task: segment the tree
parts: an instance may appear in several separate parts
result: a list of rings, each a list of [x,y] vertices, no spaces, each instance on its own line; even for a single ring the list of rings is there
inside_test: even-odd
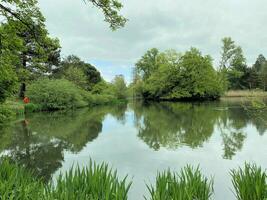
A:
[[[9,96],[14,92],[16,87],[17,79],[16,75],[11,67],[2,63],[2,59],[0,59],[0,95],[0,103],[3,103],[6,99]]]
[[[222,39],[222,43],[223,43],[221,55],[220,67],[221,69],[225,68],[229,68],[231,65],[231,59],[235,52],[236,46],[234,41],[229,37],[226,37]]]
[[[74,55],[71,55],[64,59],[63,60],[59,66],[53,70],[53,76],[56,78],[62,78],[64,77],[71,81],[72,81],[77,84],[83,88],[87,90],[92,90],[93,86],[101,81],[101,77],[100,73],[95,67],[90,64],[84,62],[78,57]],[[74,75],[72,74],[71,76],[70,72],[71,70],[73,74],[75,70],[79,74]],[[81,78],[80,83],[78,83],[77,76]]]
[[[210,56],[202,56],[201,52],[198,49],[192,48],[184,54],[177,53],[175,50],[171,50],[161,53],[155,50],[148,51],[136,65],[136,68],[142,76],[142,82],[140,91],[142,92],[142,96],[146,99],[168,100],[179,99],[183,99],[187,98],[192,99],[218,98],[225,89],[219,80],[218,82],[219,76],[212,65],[212,60]],[[136,80],[135,86],[137,82],[140,88],[140,85]],[[136,87],[132,86],[130,87],[134,88]]]
[[[218,77],[217,73],[212,65],[212,59],[209,55],[203,56],[199,50],[195,48],[191,48],[190,50],[186,52],[181,58],[180,67],[180,78],[176,85],[173,89],[170,95],[173,98],[201,98],[199,99],[206,98],[215,98],[215,99],[219,97],[223,91],[222,85],[217,81]]]
[[[20,41],[21,45],[19,49],[11,49],[17,46],[11,44],[14,42],[11,40],[5,41],[5,37],[3,42],[9,43],[8,49],[3,49],[3,46],[1,51],[8,51],[15,52],[17,57],[18,62],[15,65],[15,69],[21,85],[20,89],[19,96],[23,98],[26,90],[26,83],[32,80],[51,72],[53,67],[59,64],[60,56],[60,49],[59,40],[50,38],[44,24],[44,19],[40,11],[38,18],[36,18],[35,35],[31,34],[31,31],[20,23],[18,20],[8,20],[8,22],[2,25],[2,32],[7,32],[11,30],[15,33],[14,37]]]
[[[260,84],[264,91],[265,90],[267,89],[267,63],[265,63],[262,67],[259,75],[260,77]]]
[[[264,64],[265,66],[266,61],[267,62],[265,57],[261,54],[260,54],[257,59],[254,65],[253,64],[253,69],[254,67],[257,72],[259,72],[262,68]]]
[[[80,87],[82,88],[86,88],[87,86],[87,80],[85,75],[82,69],[75,67],[69,67],[64,73],[63,77],[68,80],[74,83]]]
[[[38,0],[2,0],[0,4],[0,16],[2,16],[6,18],[7,19],[14,19],[18,20],[24,25],[30,29],[34,31],[35,27],[32,23],[28,23],[22,16],[24,11],[29,14],[31,14],[28,9],[37,4]],[[109,23],[111,30],[115,30],[124,26],[127,21],[127,19],[121,15],[119,13],[123,6],[118,0],[82,0],[85,2],[89,2],[91,3],[98,8],[101,9],[104,15],[105,19],[105,21]],[[30,10],[33,11],[35,10]]]
[[[118,99],[125,99],[127,96],[127,88],[125,80],[123,75],[117,75],[112,82],[113,86],[114,94]]]
[[[246,74],[248,69],[246,64],[246,60],[243,54],[243,50],[240,46],[236,46],[235,42],[229,37],[227,37],[222,39],[223,46],[222,47],[220,66],[220,72],[225,74],[224,75],[227,79],[229,83],[229,88],[232,89],[242,89],[246,87],[248,87],[246,78]]]
[[[157,69],[159,65],[158,60],[159,50],[155,48],[148,50],[136,64],[136,68],[138,73],[141,74],[141,75],[144,80],[148,78],[151,74],[152,73]]]

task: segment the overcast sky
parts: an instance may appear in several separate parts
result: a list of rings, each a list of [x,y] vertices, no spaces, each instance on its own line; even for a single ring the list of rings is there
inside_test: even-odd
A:
[[[154,47],[164,50],[171,48],[180,51],[184,51],[193,46],[198,48],[205,54],[210,54],[214,59],[215,66],[220,56],[221,39],[226,36],[231,36],[236,43],[242,46],[246,57],[249,64],[254,62],[258,54],[262,53],[267,56],[267,0],[122,0],[124,7],[122,12],[129,20],[125,28],[112,32],[109,28],[107,23],[103,22],[103,16],[100,10],[96,9],[90,4],[84,4],[83,0],[39,0],[40,7],[47,20],[47,27],[51,35],[60,38],[62,49],[62,56],[73,54],[77,55],[85,61],[95,65],[105,79],[109,81],[117,74],[123,74],[129,82],[131,78],[131,71],[136,61],[149,49]]]

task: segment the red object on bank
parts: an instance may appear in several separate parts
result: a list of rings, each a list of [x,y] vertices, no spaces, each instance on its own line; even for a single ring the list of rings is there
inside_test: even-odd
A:
[[[27,104],[31,101],[30,100],[28,97],[25,97],[23,100],[24,103]]]

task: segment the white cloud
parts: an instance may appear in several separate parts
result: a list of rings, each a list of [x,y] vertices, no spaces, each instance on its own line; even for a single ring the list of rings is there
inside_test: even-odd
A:
[[[131,68],[139,57],[149,48],[156,47],[163,50],[169,48],[174,48],[179,51],[183,51],[193,46],[199,48],[203,53],[212,55],[215,59],[215,63],[218,62],[222,37],[231,36],[236,42],[242,46],[247,57],[248,63],[253,63],[259,53],[267,54],[267,28],[266,24],[267,14],[267,0],[261,0],[185,0],[122,0],[124,5],[123,14],[130,20],[126,27],[115,32],[111,31],[103,20],[103,16],[101,12],[90,4],[85,5],[82,0],[39,0],[40,6],[47,20],[48,29],[52,35],[60,38],[62,46],[63,55],[75,54],[89,62],[93,60],[105,75],[104,67],[98,66],[98,62],[109,62],[114,75],[120,73],[123,66],[128,66],[128,71],[124,69],[122,73],[129,77],[130,76]]]

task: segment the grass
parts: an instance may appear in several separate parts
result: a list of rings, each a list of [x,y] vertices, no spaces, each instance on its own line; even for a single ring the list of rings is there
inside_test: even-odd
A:
[[[267,175],[265,171],[253,164],[247,164],[246,162],[244,170],[240,168],[237,170],[233,170],[231,171],[232,181],[234,188],[237,200],[266,200],[267,198]]]
[[[186,166],[185,168],[181,170],[180,174],[173,173],[169,170],[158,174],[156,180],[156,184],[155,188],[152,186],[147,186],[151,197],[148,199],[155,200],[195,200],[193,199],[200,200],[209,200],[213,193],[213,181],[209,181],[206,177],[203,176],[198,168],[194,169],[190,166]]]
[[[44,186],[41,181],[34,178],[33,177],[31,173],[26,170],[22,167],[20,167],[6,159],[5,159],[1,161],[0,174],[0,199],[3,200],[16,200],[37,199],[42,199],[43,197]]]
[[[57,184],[54,188],[53,186],[48,189],[48,195],[49,199],[65,199],[63,200],[72,199],[77,199],[84,200],[82,199],[103,200],[126,200],[128,192],[130,188],[131,183],[127,183],[126,176],[122,181],[118,181],[117,172],[110,170],[107,164],[97,165],[91,161],[89,167],[81,169],[78,167],[75,169],[73,168],[64,175],[60,175],[57,180]]]
[[[229,90],[231,91],[227,91],[223,97],[267,97],[267,93],[266,91],[258,90]]]
[[[128,191],[129,191],[131,183],[127,183],[127,176],[121,181],[118,179],[117,172],[110,169],[107,164],[103,163],[99,165],[91,161],[89,167],[81,169],[79,167],[70,169],[65,175],[60,175],[55,185],[51,183],[46,184],[45,185],[41,179],[34,178],[33,174],[22,167],[12,162],[8,159],[2,159],[0,165],[0,200],[33,200],[37,199],[48,200],[82,200],[86,199],[95,200],[127,200]]]
[[[83,168],[73,167],[64,174],[59,175],[55,183],[44,183],[41,178],[37,178],[23,167],[5,158],[0,159],[0,200],[33,200],[37,199],[48,200],[71,200],[75,199],[80,200],[88,199],[93,200],[127,200],[129,191],[131,186],[131,182],[127,181],[127,175],[124,179],[119,180],[117,172],[109,168],[107,164],[103,163],[99,165],[91,161],[88,167]],[[195,169],[191,166],[187,166],[178,173],[172,172],[168,170],[158,174],[156,178],[156,186],[147,186],[150,194],[148,198],[144,197],[147,200],[208,200],[212,198],[213,192],[213,180],[210,180],[201,174],[199,167]],[[267,175],[265,171],[253,164],[245,164],[244,169],[240,168],[236,170],[231,170],[232,181],[234,188],[237,200],[267,200]]]

